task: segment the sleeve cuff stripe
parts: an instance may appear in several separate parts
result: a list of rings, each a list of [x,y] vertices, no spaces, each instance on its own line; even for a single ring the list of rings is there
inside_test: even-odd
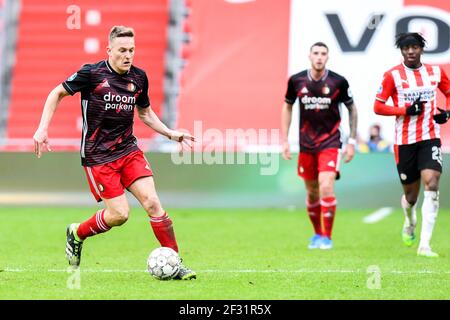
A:
[[[63,82],[63,87],[72,95],[76,94],[75,93],[66,82]]]

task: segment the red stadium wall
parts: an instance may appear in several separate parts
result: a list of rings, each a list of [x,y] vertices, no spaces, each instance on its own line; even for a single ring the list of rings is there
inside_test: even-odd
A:
[[[260,0],[253,1],[191,0],[192,12],[188,20],[193,42],[187,48],[188,62],[183,73],[178,118],[178,126],[193,131],[194,121],[202,120],[202,129],[216,128],[223,132],[227,129],[280,128],[280,108],[283,101],[288,75],[309,67],[307,56],[309,47],[313,42],[325,40],[331,47],[329,67],[350,77],[353,92],[359,95],[356,100],[360,115],[360,130],[364,135],[371,123],[380,121],[393,127],[394,119],[390,117],[378,118],[373,111],[373,103],[383,72],[397,63],[401,57],[393,42],[396,19],[409,7],[418,5],[450,11],[450,3],[436,0],[395,0],[395,11],[390,6],[390,1],[364,3],[356,0],[340,3],[331,1],[285,0],[280,1]],[[351,18],[351,7],[364,9],[360,15],[383,12],[386,18],[376,32],[365,52],[342,52],[324,15],[330,12],[339,14],[353,45],[360,39],[365,24]],[[450,124],[442,126],[443,145],[446,150],[450,150]],[[301,18],[314,16],[300,27],[292,10],[302,11]],[[378,68],[383,61],[396,60],[391,64]],[[290,50],[299,43],[305,47],[300,50]],[[444,105],[444,98],[439,93],[438,104]],[[393,129],[384,132],[386,137],[393,136]],[[377,67],[367,68],[372,62],[377,62]],[[445,64],[444,68],[450,74],[449,65]],[[351,63],[358,58],[358,67]],[[372,79],[368,81],[366,72],[370,73]]]
[[[116,0],[103,1],[85,0],[75,2],[70,0],[23,0],[19,19],[16,64],[13,72],[12,89],[12,99],[9,111],[9,120],[7,126],[7,139],[26,139],[18,142],[24,148],[29,150],[34,132],[38,125],[45,100],[50,91],[86,63],[92,63],[107,58],[106,51],[108,33],[113,25],[124,25],[134,27],[136,34],[136,50],[135,65],[147,71],[149,78],[151,103],[155,111],[159,113],[163,97],[164,58],[167,40],[166,35],[168,20],[168,0],[135,0],[126,4],[122,1]],[[78,150],[81,132],[80,98],[78,93],[75,97],[65,98],[56,112],[49,131],[50,141],[54,140],[54,145],[62,145],[64,149]],[[80,29],[69,30],[66,22],[72,22],[73,11],[66,12],[75,3],[80,9]],[[135,134],[141,137],[150,137],[154,133],[140,121],[136,121]],[[84,48],[90,44],[91,54]]]
[[[226,129],[278,129],[280,124],[280,108],[282,104],[288,76],[292,73],[308,67],[307,51],[312,39],[324,39],[331,47],[330,69],[342,68],[345,76],[349,75],[354,91],[360,115],[360,129],[364,134],[371,121],[383,121],[393,126],[394,118],[377,119],[372,110],[373,101],[382,73],[401,56],[393,46],[394,17],[409,7],[419,5],[450,12],[450,3],[436,0],[399,0],[362,3],[356,0],[342,2],[319,0],[313,2],[305,0],[188,0],[191,11],[187,21],[192,40],[184,52],[187,62],[181,76],[181,90],[178,102],[177,127],[194,131],[194,121],[202,121],[202,129],[214,128],[224,133]],[[24,139],[31,142],[31,138],[38,123],[44,101],[49,91],[85,63],[105,59],[106,35],[113,24],[132,25],[137,31],[137,51],[135,63],[148,71],[150,82],[150,95],[153,107],[159,113],[164,96],[163,89],[164,58],[168,12],[168,0],[134,1],[126,5],[116,0],[105,2],[86,0],[77,2],[81,9],[82,23],[80,31],[66,29],[67,8],[73,1],[45,0],[41,1],[23,0],[18,34],[19,38],[13,80],[13,89],[7,133],[7,138]],[[387,15],[364,54],[341,53],[332,31],[323,14],[332,10],[345,18],[352,6],[360,6],[368,12],[383,12]],[[79,122],[80,114],[79,98],[66,98],[57,113],[50,129],[50,137],[66,139],[73,150],[78,149],[80,134]],[[363,71],[351,65],[357,59],[363,63],[385,61],[388,65],[368,71],[375,78],[368,82]],[[354,16],[342,21],[353,41],[357,41],[363,26]],[[84,40],[91,37],[99,39],[99,52],[90,55],[84,51]],[[101,23],[97,25],[86,24],[86,12],[96,8],[101,14]],[[299,28],[292,8],[302,12],[305,21],[311,15],[314,25],[309,23]],[[154,133],[136,120],[135,133],[140,137],[151,137]],[[450,123],[441,127],[444,147],[450,151]],[[307,49],[292,53],[292,46],[297,47],[298,42]],[[444,98],[439,94],[437,103],[444,106]],[[450,64],[443,64],[444,69],[450,74]],[[385,136],[392,135],[393,130],[388,130]],[[397,5],[394,14],[391,6]],[[273,145],[279,141],[270,141]]]
[[[265,128],[279,128],[279,111],[283,102],[287,77],[290,0],[279,1],[261,0],[239,3],[232,3],[221,0],[192,0],[191,4],[192,10],[188,20],[192,35],[192,41],[188,48],[189,58],[182,77],[182,87],[179,102],[179,127],[192,130],[194,121],[201,120],[203,129],[214,128],[224,131],[228,128]]]

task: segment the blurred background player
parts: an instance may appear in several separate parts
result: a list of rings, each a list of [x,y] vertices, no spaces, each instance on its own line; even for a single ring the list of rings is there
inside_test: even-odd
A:
[[[381,126],[378,124],[372,124],[369,129],[369,138],[367,142],[363,141],[358,141],[358,151],[362,153],[377,152],[389,152],[391,145],[383,137],[381,133]]]
[[[326,68],[328,57],[328,48],[322,41],[311,45],[309,57],[311,64],[311,69],[302,71],[290,77],[282,111],[282,122],[281,127],[283,143],[283,159],[291,160],[290,146],[288,140],[288,133],[292,117],[292,107],[298,97],[299,101],[300,119],[299,131],[300,151],[298,159],[298,175],[304,179],[307,195],[306,202],[308,214],[313,225],[315,234],[312,238],[308,248],[332,249],[331,237],[337,202],[334,191],[335,180],[339,178],[339,167],[341,156],[345,156],[345,162],[351,161],[354,156],[357,130],[357,111],[346,79],[340,75]],[[341,119],[339,104],[344,102],[349,112],[350,135],[343,155],[341,155],[341,134],[339,130]]]
[[[48,128],[52,118],[59,104],[64,97],[80,92],[83,121],[81,148],[81,160],[87,176],[91,191],[98,202],[104,201],[106,208],[95,213],[91,218],[80,224],[72,223],[67,229],[66,255],[70,265],[79,267],[83,241],[88,237],[108,231],[113,227],[123,225],[128,220],[129,206],[124,190],[129,190],[143,206],[150,218],[150,223],[155,235],[162,246],[169,247],[178,252],[178,248],[171,220],[162,207],[156,192],[151,169],[143,153],[138,147],[133,131],[134,108],[137,108],[139,117],[145,124],[159,133],[173,140],[190,145],[186,140],[195,141],[194,137],[189,134],[168,129],[151,109],[148,94],[148,81],[145,71],[132,65],[135,51],[134,32],[132,28],[116,26],[109,32],[108,59],[94,64],[87,64],[61,84],[51,91],[46,101],[39,127],[34,135],[35,152],[39,159],[45,148],[49,151]],[[176,279],[189,279],[196,278],[195,272],[182,265]]]
[[[395,144],[394,149],[398,173],[405,193],[400,200],[405,216],[405,220],[402,235],[404,243],[408,246],[412,246],[416,239],[415,235],[416,219],[416,208],[421,180],[424,185],[424,198],[422,208],[422,226],[420,244],[417,252],[418,256],[437,257],[439,255],[431,250],[430,242],[439,207],[439,181],[442,170],[442,162],[440,132],[439,124],[447,122],[450,112],[437,108],[436,103],[437,87],[446,95],[447,109],[450,103],[450,83],[442,67],[422,63],[421,59],[426,41],[419,33],[403,33],[396,36],[396,45],[400,50],[403,57],[403,62],[384,73],[382,84],[376,96],[374,108],[376,114],[388,116],[396,116]],[[385,105],[390,96],[393,101],[393,106]]]

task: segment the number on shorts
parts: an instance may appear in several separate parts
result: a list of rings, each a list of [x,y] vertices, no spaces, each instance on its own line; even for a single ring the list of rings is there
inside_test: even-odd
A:
[[[442,166],[442,157],[441,148],[436,146],[433,146],[432,149],[432,159],[435,160]]]

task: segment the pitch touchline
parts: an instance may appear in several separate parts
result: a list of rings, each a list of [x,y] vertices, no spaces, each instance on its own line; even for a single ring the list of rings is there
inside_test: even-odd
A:
[[[342,269],[318,270],[310,269],[286,270],[282,269],[276,270],[261,270],[249,269],[227,270],[205,269],[207,270],[197,270],[198,273],[368,273],[365,269],[348,270]],[[89,273],[146,273],[148,270],[134,269],[125,270],[121,269],[85,269],[81,268],[79,271]],[[436,275],[443,274],[450,274],[450,271],[441,271],[421,270],[413,271],[391,270],[383,271],[381,268],[381,273],[398,274],[432,274]],[[1,272],[39,272],[62,273],[66,273],[70,272],[70,268],[66,269],[58,269],[36,270],[13,268],[4,268]]]
[[[393,211],[393,208],[391,207],[384,207],[377,210],[369,215],[364,217],[363,220],[364,223],[371,224],[378,222],[383,219],[390,215]]]

